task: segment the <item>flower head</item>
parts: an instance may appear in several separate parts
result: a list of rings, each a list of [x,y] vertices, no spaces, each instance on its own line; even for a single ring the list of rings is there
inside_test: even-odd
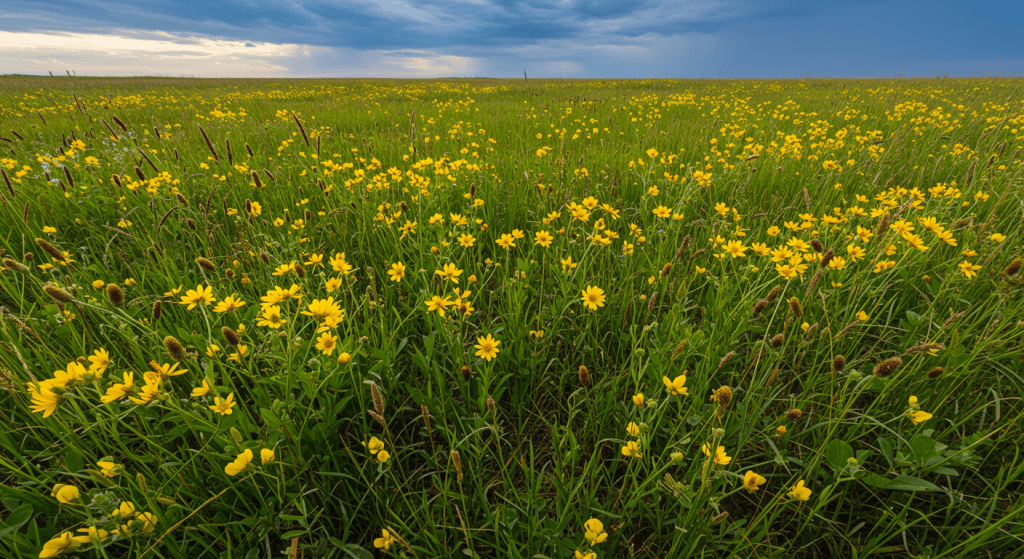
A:
[[[254,456],[252,450],[248,449],[239,454],[234,461],[225,466],[224,470],[227,475],[234,476],[247,469],[252,461]]]
[[[767,479],[752,471],[747,471],[744,477],[743,485],[745,489],[752,492],[758,490],[760,485],[764,484]]]
[[[502,342],[493,338],[491,334],[489,334],[485,337],[478,337],[477,343],[474,347],[478,350],[475,355],[488,361],[495,357],[500,350],[496,347]]]
[[[197,305],[202,304],[208,306],[214,301],[212,294],[212,287],[208,286],[204,287],[199,284],[195,290],[187,290],[186,295],[181,297],[180,304],[184,305],[188,305],[187,309],[190,310],[194,309]]]
[[[793,486],[788,494],[792,498],[801,501],[805,501],[809,500],[812,491],[804,485],[804,480],[800,480],[795,486]]]
[[[663,377],[663,381],[669,394],[674,395],[688,395],[688,389],[685,385],[686,379],[686,374],[677,376],[674,380],[671,380],[667,377]]]
[[[584,524],[585,532],[584,536],[591,546],[604,542],[609,535],[604,530],[603,522],[595,518],[591,518]]]
[[[589,286],[584,290],[582,292],[582,297],[581,299],[586,307],[593,311],[596,311],[598,307],[603,307],[606,299],[604,292],[601,288],[594,286]]]

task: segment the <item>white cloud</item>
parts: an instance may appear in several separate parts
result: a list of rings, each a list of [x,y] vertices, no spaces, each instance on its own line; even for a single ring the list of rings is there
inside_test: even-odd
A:
[[[295,77],[318,76],[345,77],[428,77],[473,75],[482,67],[476,58],[441,54],[422,50],[361,50],[294,44],[278,44],[180,35],[171,33],[118,29],[109,34],[35,31],[29,32],[0,31],[0,68],[9,73],[44,74],[50,72],[62,74],[69,69],[80,75],[149,75],[212,77]]]

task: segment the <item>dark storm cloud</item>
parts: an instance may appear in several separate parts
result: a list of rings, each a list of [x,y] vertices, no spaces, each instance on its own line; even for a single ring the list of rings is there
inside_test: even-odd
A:
[[[983,0],[970,4],[949,0],[773,0],[138,0],[130,3],[104,0],[6,1],[0,13],[0,30],[118,34],[152,31],[171,33],[170,41],[202,37],[260,44],[323,46],[352,58],[360,53],[416,52],[415,56],[472,58],[476,63],[465,66],[488,76],[520,76],[524,67],[538,75],[608,77],[874,76],[956,74],[1024,74],[1024,44],[1017,29],[1024,16],[1024,2]],[[329,55],[318,61],[275,61],[304,75],[331,75],[331,68],[353,68],[331,63]]]

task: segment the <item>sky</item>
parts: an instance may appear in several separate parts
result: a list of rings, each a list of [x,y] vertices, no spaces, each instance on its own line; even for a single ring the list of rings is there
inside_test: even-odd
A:
[[[262,77],[381,77],[404,78],[466,77],[531,78],[792,78],[811,77],[1024,76],[1024,41],[1020,34],[1024,1],[868,0],[164,0],[109,1],[105,0],[5,0],[0,12],[0,73],[127,76]]]

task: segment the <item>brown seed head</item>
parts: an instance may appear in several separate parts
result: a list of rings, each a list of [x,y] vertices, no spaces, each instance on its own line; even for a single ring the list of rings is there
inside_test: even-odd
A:
[[[764,310],[767,307],[768,303],[766,300],[760,300],[756,302],[752,309],[753,315],[760,315]]]
[[[581,385],[588,388],[591,384],[591,380],[587,366],[581,365],[578,370],[579,380]]]
[[[679,354],[685,350],[688,344],[688,338],[685,338],[679,342],[675,348],[672,355],[673,361]]]
[[[846,365],[846,361],[844,355],[836,355],[832,362],[832,368],[833,372],[840,372],[844,369]]]
[[[781,332],[770,339],[770,344],[773,348],[777,348],[784,343],[784,336]]]
[[[382,426],[386,428],[386,423],[383,417],[379,414],[372,410],[367,410],[368,415],[378,423]]]
[[[497,413],[496,404],[492,397],[489,394],[486,399],[486,406],[489,412],[493,418],[497,418]]]
[[[375,411],[383,417],[385,410],[383,399],[378,387],[374,381],[370,381],[370,387],[371,397]]]
[[[306,272],[304,268],[300,263],[296,263],[295,266],[294,270],[297,276],[301,278],[305,277],[306,273]]]
[[[60,288],[51,282],[47,282],[43,287],[44,292],[48,294],[52,298],[60,303],[66,303],[72,301],[73,299],[72,295],[66,291]]]
[[[269,256],[264,252],[261,252],[260,255],[261,261],[262,259],[265,264],[269,264],[270,262]]]
[[[200,256],[196,258],[196,263],[203,269],[207,271],[214,272],[216,271],[216,265],[211,261],[206,258]]]
[[[1013,259],[1009,265],[1005,268],[1003,272],[1005,276],[1010,277],[1015,276],[1020,270],[1024,261],[1019,257]]]
[[[765,300],[769,303],[773,302],[780,294],[782,290],[780,286],[776,285],[772,289],[766,297]]]
[[[660,273],[659,279],[660,279],[664,278],[670,274],[672,268],[672,264],[670,263],[666,263],[663,267]]]
[[[456,450],[452,450],[450,454],[455,468],[457,473],[457,482],[461,484],[463,477],[463,472],[460,453]]]
[[[789,299],[789,303],[790,309],[794,316],[799,317],[803,316],[803,310],[800,302],[797,297],[793,297]]]
[[[109,302],[116,307],[120,307],[124,305],[125,300],[123,292],[121,288],[117,284],[109,283],[106,287],[106,294]]]
[[[222,335],[229,344],[237,346],[241,340],[239,334],[229,327],[224,325],[221,329]]]
[[[722,368],[729,363],[732,358],[736,355],[736,351],[730,351],[723,357],[719,364],[717,370]]]
[[[154,302],[152,309],[152,315],[151,320],[154,322],[160,319],[162,315],[162,302],[158,300]]]
[[[725,385],[713,391],[713,397],[718,403],[721,409],[727,408],[732,398],[733,393],[731,387]]]
[[[226,269],[224,273],[227,278],[230,279],[234,279],[235,277],[235,272],[231,269]]]
[[[931,379],[939,378],[944,371],[944,367],[935,367],[926,373],[927,377]]]
[[[179,203],[187,207],[191,205],[190,204],[188,200],[182,193],[178,192],[176,194],[175,192],[175,197]]]
[[[466,366],[462,366],[460,369],[460,373],[464,379],[468,380],[470,378],[475,374],[470,367]]]
[[[824,248],[820,240],[815,238],[810,241],[811,246],[815,252],[820,253],[824,253]]]
[[[2,258],[3,266],[7,269],[20,272],[21,273],[26,273],[30,270],[27,266],[10,258]]]
[[[48,254],[56,260],[63,262],[66,260],[62,252],[45,240],[40,238],[36,238],[35,243]]]
[[[799,408],[794,408],[785,412],[786,418],[790,420],[795,421],[802,417],[803,413]]]
[[[169,335],[164,338],[163,342],[168,353],[174,361],[183,361],[186,356],[185,348],[183,346],[177,339]]]
[[[828,266],[832,259],[834,254],[834,250],[830,247],[823,255],[821,259],[819,264],[822,269]]]
[[[879,363],[875,366],[873,371],[874,375],[881,377],[887,377],[893,373],[902,363],[902,359],[899,357],[891,357]]]
[[[421,413],[427,432],[429,433],[431,432],[430,415],[429,409],[426,404],[421,404]]]

